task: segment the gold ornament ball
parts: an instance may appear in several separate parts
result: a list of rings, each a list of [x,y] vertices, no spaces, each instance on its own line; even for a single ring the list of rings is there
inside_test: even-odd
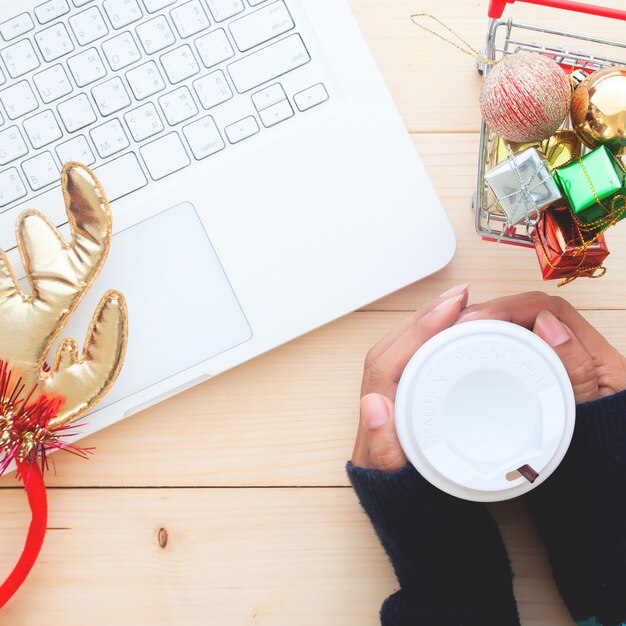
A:
[[[595,148],[605,144],[617,156],[626,154],[626,67],[613,67],[594,72],[577,87],[574,94],[571,107],[571,116],[573,128],[582,141],[590,148]]]

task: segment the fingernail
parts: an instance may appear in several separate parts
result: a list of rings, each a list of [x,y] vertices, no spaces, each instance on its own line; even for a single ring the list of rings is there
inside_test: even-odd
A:
[[[536,320],[535,329],[548,344],[553,347],[557,347],[565,343],[570,340],[570,336],[563,324],[551,313],[547,311],[541,311]]]
[[[370,394],[365,396],[361,400],[361,413],[363,422],[367,429],[374,430],[383,426],[388,422],[390,416],[388,403],[378,394]]]
[[[463,298],[463,294],[461,294],[456,296],[448,298],[442,302],[436,307],[432,310],[440,312],[446,310],[459,303]]]
[[[461,293],[469,287],[469,283],[463,283],[451,288],[438,296],[438,298],[447,298],[454,295]]]

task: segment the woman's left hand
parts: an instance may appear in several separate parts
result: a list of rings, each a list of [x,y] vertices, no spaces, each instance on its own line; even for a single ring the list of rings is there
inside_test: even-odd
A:
[[[360,421],[352,458],[353,465],[388,472],[393,472],[403,468],[407,461],[396,434],[394,418],[394,401],[401,374],[415,352],[428,340],[456,322],[468,299],[467,285],[460,285],[446,292],[411,315],[379,342],[368,352],[365,362],[360,405]]]

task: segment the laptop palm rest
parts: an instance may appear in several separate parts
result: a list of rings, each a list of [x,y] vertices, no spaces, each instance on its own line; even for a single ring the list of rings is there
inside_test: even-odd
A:
[[[192,203],[182,203],[114,235],[108,259],[99,277],[74,316],[62,333],[62,337],[73,337],[82,344],[92,314],[105,291],[112,288],[124,292],[129,310],[129,337],[127,354],[123,369],[116,383],[99,407],[107,406],[249,340],[253,334],[250,327]]]

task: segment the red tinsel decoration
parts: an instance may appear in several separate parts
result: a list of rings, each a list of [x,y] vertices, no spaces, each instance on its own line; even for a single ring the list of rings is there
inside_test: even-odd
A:
[[[89,450],[78,448],[66,442],[61,438],[70,436],[78,426],[51,427],[50,423],[58,414],[64,403],[64,397],[45,394],[36,395],[37,387],[33,387],[25,396],[25,386],[20,376],[10,370],[6,362],[0,360],[0,475],[2,475],[15,459],[30,466],[40,458],[42,471],[47,468],[47,451],[54,449],[63,449],[86,459]]]
[[[43,471],[47,466],[47,452],[52,449],[63,449],[85,458],[90,450],[78,448],[62,440],[62,436],[69,436],[77,426],[51,427],[51,422],[58,414],[64,403],[64,397],[37,393],[37,385],[25,395],[25,385],[19,375],[10,369],[5,361],[0,360],[0,474],[4,473],[12,462],[16,463],[19,478],[23,480],[32,516],[25,544],[21,556],[11,573],[0,587],[0,608],[4,606],[21,586],[30,572],[41,550],[47,527],[47,502]]]

